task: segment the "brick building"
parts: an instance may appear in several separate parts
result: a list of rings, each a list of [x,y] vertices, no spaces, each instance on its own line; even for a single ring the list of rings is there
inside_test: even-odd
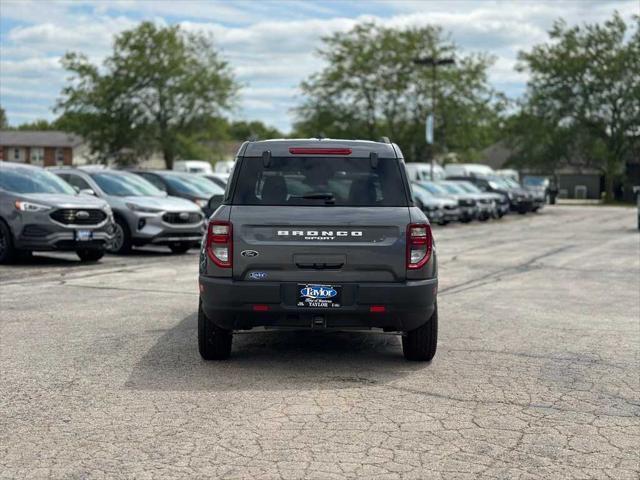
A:
[[[85,155],[86,149],[82,137],[65,132],[57,131],[5,131],[0,131],[0,160],[14,162],[27,163],[40,166],[73,165],[86,163]]]

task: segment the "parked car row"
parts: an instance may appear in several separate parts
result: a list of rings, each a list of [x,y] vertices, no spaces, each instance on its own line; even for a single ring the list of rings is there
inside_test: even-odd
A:
[[[500,218],[512,210],[521,214],[539,210],[545,203],[544,194],[539,198],[537,192],[524,190],[516,181],[496,176],[473,177],[455,176],[438,181],[422,180],[417,180],[410,182],[415,203],[425,213],[432,223],[443,225],[456,221],[467,223],[473,220],[486,221],[492,218]]]
[[[42,168],[24,164],[0,162],[0,264],[35,251],[75,251],[82,261],[97,261],[107,252],[121,254],[129,253],[133,247],[150,244],[167,246],[175,253],[184,253],[190,248],[199,246],[205,227],[205,220],[223,200],[224,188],[220,183],[193,173],[169,171],[129,171],[92,167],[79,168],[63,167]]]

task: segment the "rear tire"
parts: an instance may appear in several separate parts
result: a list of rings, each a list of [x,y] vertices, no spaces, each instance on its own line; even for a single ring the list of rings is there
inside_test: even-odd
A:
[[[105,255],[105,251],[101,249],[81,249],[76,251],[76,253],[82,262],[95,262],[101,259]]]
[[[187,252],[192,246],[191,244],[187,243],[178,243],[174,244],[170,244],[169,247],[172,253],[177,254],[183,254]]]
[[[198,341],[199,353],[204,360],[224,360],[229,358],[231,352],[232,342],[232,332],[227,330],[222,329],[213,324],[204,312],[200,301],[198,311]]]
[[[403,351],[405,359],[412,361],[431,361],[436,353],[437,346],[438,324],[438,312],[436,303],[434,312],[429,320],[423,325],[414,330],[407,332],[402,338]]]
[[[111,253],[123,255],[131,252],[132,246],[131,234],[127,222],[117,216],[114,225],[114,239],[109,244],[107,250]]]
[[[13,245],[13,240],[10,229],[8,227],[4,222],[5,221],[0,220],[0,264],[4,264],[9,263],[14,260],[16,251]]]

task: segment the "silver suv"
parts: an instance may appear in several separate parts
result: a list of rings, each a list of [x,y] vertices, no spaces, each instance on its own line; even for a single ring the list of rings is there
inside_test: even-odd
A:
[[[53,172],[84,194],[94,195],[107,201],[114,212],[115,224],[114,240],[109,246],[110,253],[127,254],[133,246],[141,246],[146,244],[166,245],[175,253],[182,253],[200,244],[204,231],[204,217],[200,208],[192,202],[180,198],[168,196],[142,177],[129,172],[97,168],[52,168]]]
[[[272,328],[381,330],[401,333],[404,356],[411,360],[430,361],[436,352],[437,332],[437,277],[436,254],[428,218],[413,202],[401,152],[395,144],[349,140],[310,139],[247,142],[241,146],[223,204],[211,216],[200,256],[198,335],[200,355],[206,359],[224,359],[230,355],[233,331],[259,327]]]
[[[77,194],[72,187],[51,173],[41,168],[23,164],[17,164],[0,161],[0,263],[10,262],[17,256],[34,251],[75,251],[82,261],[98,261],[104,254],[106,244],[112,240],[113,219],[112,212],[107,203],[102,200]]]

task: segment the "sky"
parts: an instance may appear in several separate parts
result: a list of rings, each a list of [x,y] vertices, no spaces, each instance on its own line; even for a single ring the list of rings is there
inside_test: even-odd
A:
[[[383,0],[317,0],[242,0],[232,1],[210,0],[104,0],[92,1],[0,0],[0,105],[5,109],[11,125],[42,119],[52,120],[56,117],[53,108],[68,75],[60,66],[60,58],[67,51],[79,51],[88,55],[92,61],[99,62],[110,53],[114,36],[147,19],[161,25],[180,24],[186,29],[210,33],[223,57],[230,62],[242,88],[238,104],[230,118],[247,120],[259,119],[288,133],[294,120],[292,108],[301,102],[300,81],[322,68],[323,63],[317,54],[323,36],[348,30],[361,21],[373,21],[385,26],[402,27],[435,24],[444,28],[463,53],[488,52],[497,58],[489,72],[491,84],[514,99],[523,94],[528,75],[514,71],[518,53],[548,39],[547,33],[555,20],[562,18],[569,24],[603,22],[617,9],[627,20],[640,12],[640,0],[594,1],[589,0],[549,1]]]

